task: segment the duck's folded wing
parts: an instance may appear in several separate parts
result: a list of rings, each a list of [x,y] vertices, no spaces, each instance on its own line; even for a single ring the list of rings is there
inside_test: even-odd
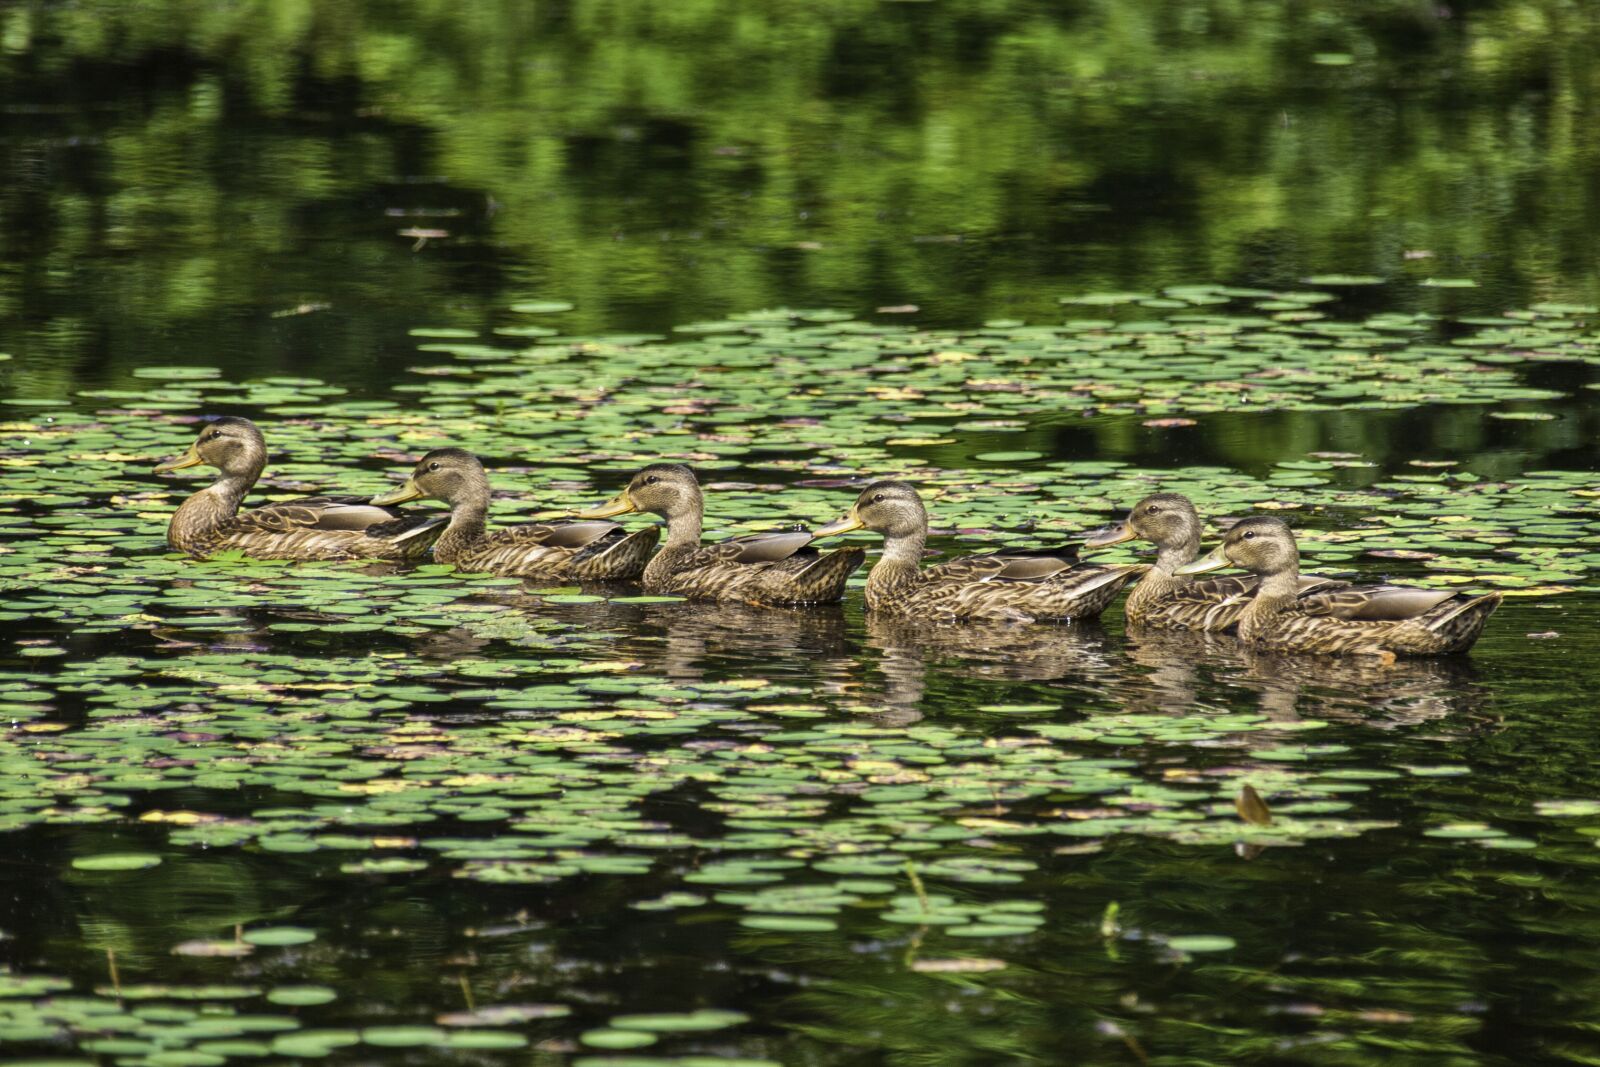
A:
[[[441,525],[449,520],[446,514],[412,511],[372,505],[361,501],[318,497],[311,497],[292,502],[270,505],[238,513],[231,522],[232,530],[242,533],[283,534],[314,531],[333,533],[362,534],[375,537],[403,538]]]
[[[977,555],[960,557],[927,569],[924,574],[929,580],[958,582],[971,581],[1041,581],[1055,577],[1075,565],[1079,545],[1065,545],[1051,548],[1031,549],[1008,549]]]
[[[234,520],[239,527],[263,532],[282,533],[311,529],[331,531],[363,532],[374,526],[395,521],[406,514],[398,510],[354,501],[343,501],[330,498],[313,497],[287,503],[269,505],[239,513]]]
[[[1197,579],[1182,585],[1177,585],[1164,595],[1174,600],[1186,602],[1223,603],[1246,602],[1253,596],[1260,580],[1254,575],[1228,575],[1218,577]]]
[[[704,547],[701,552],[717,562],[747,564],[780,562],[794,556],[808,546],[813,538],[811,532],[802,530],[753,534],[727,539]]]
[[[496,531],[491,539],[498,544],[533,547],[540,546],[556,549],[580,550],[622,528],[617,523],[605,521],[578,521],[572,522],[524,524]]]
[[[1302,574],[1299,578],[1298,592],[1301,597],[1311,593],[1322,593],[1351,588],[1351,583],[1342,580],[1327,578],[1322,576]]]
[[[1304,595],[1296,602],[1295,612],[1348,620],[1373,621],[1401,621],[1418,618],[1456,594],[1452,591],[1388,585],[1356,586]]]

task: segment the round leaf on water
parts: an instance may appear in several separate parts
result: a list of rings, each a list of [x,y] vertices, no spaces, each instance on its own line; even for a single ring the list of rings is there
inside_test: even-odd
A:
[[[266,999],[272,1003],[287,1006],[313,1006],[329,1003],[337,999],[337,994],[333,989],[322,986],[281,986],[273,989],[268,993]]]
[[[380,1026],[363,1029],[360,1035],[362,1043],[373,1046],[398,1048],[443,1045],[447,1039],[446,1032],[436,1027],[420,1026]]]
[[[818,918],[806,918],[777,915],[757,915],[740,918],[740,925],[752,929],[771,931],[797,933],[827,932],[837,929],[837,924],[830,920]]]
[[[72,867],[77,870],[103,872],[114,872],[142,870],[157,866],[162,862],[160,856],[142,853],[117,853],[97,856],[79,857],[72,860]]]
[[[1167,939],[1168,946],[1179,951],[1191,953],[1204,953],[1230,950],[1236,946],[1235,939],[1221,935],[1183,935]]]
[[[255,946],[289,946],[307,943],[316,940],[317,935],[314,931],[298,927],[286,926],[284,927],[267,927],[243,931],[242,940]]]
[[[656,1034],[644,1031],[600,1028],[586,1031],[580,1035],[580,1042],[591,1047],[609,1049],[625,1049],[645,1047],[656,1043],[657,1039]]]
[[[741,1012],[716,1009],[701,1009],[688,1013],[669,1013],[626,1015],[614,1017],[609,1024],[612,1028],[626,1030],[641,1030],[655,1032],[684,1032],[717,1030],[741,1024],[749,1020],[749,1016]]]

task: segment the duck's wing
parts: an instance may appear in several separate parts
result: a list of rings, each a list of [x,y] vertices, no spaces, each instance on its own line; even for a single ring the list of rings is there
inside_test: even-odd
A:
[[[1254,595],[1260,579],[1254,575],[1226,575],[1222,576],[1196,579],[1183,585],[1174,587],[1163,595],[1177,601],[1217,604],[1245,603]]]
[[[404,524],[395,530],[402,531],[420,522],[443,522],[446,516],[379,506],[355,500],[341,500],[323,497],[310,497],[295,501],[269,505],[241,512],[232,519],[232,527],[241,533],[283,534],[306,531],[345,532],[355,534],[379,535],[377,528],[398,522]]]
[[[1301,597],[1311,593],[1325,593],[1337,590],[1351,588],[1351,583],[1341,580],[1315,575],[1306,575],[1302,574],[1299,579],[1298,593]]]
[[[745,564],[778,563],[789,559],[804,551],[814,538],[809,531],[800,530],[752,534],[727,539],[703,547],[698,554],[708,562]],[[814,548],[809,554],[815,554]]]
[[[1455,591],[1388,585],[1365,585],[1319,592],[1315,591],[1302,595],[1292,609],[1295,613],[1356,621],[1403,621],[1419,618],[1456,595]]]
[[[1073,544],[1049,548],[1031,549],[1007,549],[976,555],[960,557],[926,569],[923,573],[925,580],[941,582],[1009,581],[1014,582],[1035,582],[1049,580],[1071,569],[1076,564],[1079,545]]]
[[[622,528],[615,522],[582,520],[567,522],[533,523],[504,528],[490,534],[488,540],[500,547],[540,547],[573,551],[581,550]]]

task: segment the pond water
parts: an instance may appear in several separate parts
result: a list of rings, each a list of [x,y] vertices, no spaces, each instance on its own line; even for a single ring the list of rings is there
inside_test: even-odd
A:
[[[1597,26],[1573,3],[1196,5],[841,2],[773,12],[722,3],[144,3],[0,10],[0,308],[0,1063],[192,1067],[300,1061],[612,1065],[1600,1063],[1600,778],[1592,687],[1600,651],[1596,374],[1600,364]],[[1313,570],[1509,594],[1470,656],[1394,663],[1253,655],[1228,638],[1128,632],[1117,607],[1096,623],[1048,627],[945,626],[864,617],[858,578],[843,606],[769,611],[391,566],[181,560],[163,550],[165,516],[199,481],[150,475],[212,413],[255,417],[273,452],[254,502],[311,492],[378,493],[430,447],[470,447],[491,466],[502,524],[599,502],[654,458],[693,462],[709,487],[708,537],[832,520],[867,477],[907,477],[928,495],[939,553],[1067,540],[1159,487],[1188,492],[1212,521],[1264,510],[1291,518]],[[1247,785],[1270,807],[1270,826],[1245,821]]]

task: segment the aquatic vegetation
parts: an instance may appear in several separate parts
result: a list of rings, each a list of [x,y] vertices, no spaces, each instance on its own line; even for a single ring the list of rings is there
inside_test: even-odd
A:
[[[1139,849],[1260,861],[1372,840],[1539,855],[1547,834],[1512,819],[1440,812],[1419,826],[1395,810],[1405,783],[1471,779],[1475,769],[1416,741],[1375,764],[1349,731],[1430,723],[1451,737],[1476,690],[1452,665],[1295,670],[1196,634],[1121,638],[1075,627],[951,632],[872,619],[856,646],[859,577],[844,611],[705,606],[624,586],[552,586],[423,566],[180,558],[162,549],[161,529],[181,490],[145,473],[197,417],[226,409],[271,421],[281,449],[259,496],[382,492],[387,470],[449,440],[504,460],[508,522],[550,519],[660,455],[695,465],[716,493],[720,537],[831,519],[865,479],[890,472],[937,499],[934,545],[950,554],[1068,539],[1160,487],[1180,487],[1217,518],[1261,509],[1295,516],[1308,567],[1332,575],[1394,574],[1424,585],[1483,584],[1537,602],[1594,585],[1600,500],[1588,475],[1308,449],[1266,468],[1197,462],[1157,469],[1114,459],[1064,458],[1049,435],[1072,421],[1186,433],[1242,411],[1326,415],[1459,403],[1502,414],[1559,412],[1560,393],[1527,384],[1537,364],[1595,360],[1585,311],[1536,311],[1470,332],[1421,317],[1320,318],[1327,294],[1188,287],[1142,298],[1136,317],[946,332],[862,322],[838,313],[773,311],[685,328],[676,340],[575,338],[518,327],[487,340],[429,327],[415,336],[430,360],[391,394],[353,400],[306,378],[234,383],[201,369],[146,368],[139,389],[98,389],[0,427],[0,615],[16,635],[0,668],[0,834],[64,842],[52,872],[101,910],[179,882],[194,865],[307,879],[330,892],[393,901],[414,891],[523,902],[475,924],[458,958],[459,1008],[429,1013],[382,1010],[336,969],[349,937],[370,941],[410,920],[376,918],[354,934],[298,900],[197,916],[144,945],[103,922],[103,978],[0,972],[0,1037],[39,1057],[70,1051],[136,1067],[211,1067],[259,1056],[321,1058],[349,1049],[556,1050],[596,1063],[643,1053],[674,1064],[759,1062],[773,1048],[745,1012],[693,997],[596,1005],[577,980],[544,982],[533,999],[474,976],[496,940],[551,952],[542,911],[601,893],[609,911],[664,937],[714,935],[740,955],[776,959],[802,946],[870,946],[918,981],[1000,982],[1064,936],[1095,938],[1051,884],[1093,880]],[[1253,951],[1240,925],[1169,919],[1156,927],[1125,914],[1107,928],[1106,949],[1201,972]],[[1587,812],[1583,801],[1552,802],[1534,814],[1553,825]],[[924,697],[951,664],[962,696]],[[1128,297],[1103,293],[1083,305],[1118,316]],[[772,391],[769,380],[804,369],[804,390]]]

